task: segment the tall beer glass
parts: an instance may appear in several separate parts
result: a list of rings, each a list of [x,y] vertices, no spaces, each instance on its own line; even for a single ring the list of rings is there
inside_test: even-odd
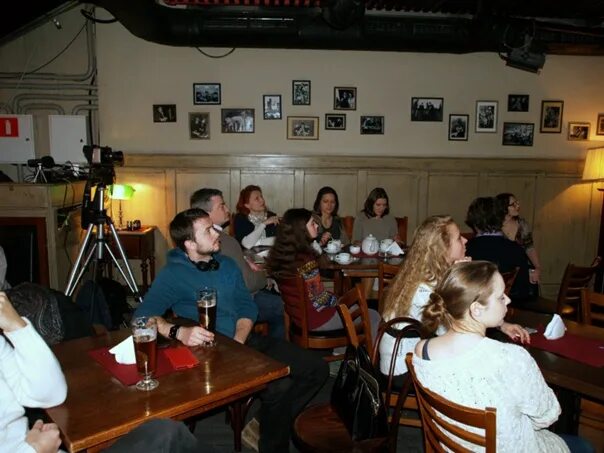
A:
[[[144,377],[136,385],[136,389],[148,391],[155,389],[159,385],[158,381],[152,378],[157,366],[157,324],[155,318],[145,317],[138,317],[133,319],[131,324],[135,350],[137,370]]]
[[[200,326],[209,331],[214,332],[216,327],[216,314],[217,296],[216,289],[207,287],[199,289],[197,296],[197,304]],[[203,346],[213,347],[217,344],[214,340],[210,342],[205,342]]]

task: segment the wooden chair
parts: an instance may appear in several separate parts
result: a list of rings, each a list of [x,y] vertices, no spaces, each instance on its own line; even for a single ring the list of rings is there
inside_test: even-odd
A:
[[[581,289],[587,288],[590,282],[601,262],[601,257],[597,256],[589,267],[585,267],[577,266],[571,263],[568,264],[565,270],[560,287],[556,303],[556,313],[563,317],[578,320],[582,318],[581,309]]]
[[[378,280],[379,284],[378,291],[378,310],[381,314],[383,310],[383,302],[386,288],[392,280],[396,275],[400,269],[400,265],[396,265],[380,262],[378,269]]]
[[[408,220],[408,218],[409,217],[406,216],[402,217],[395,217],[397,223],[398,233],[401,242],[405,244],[407,243]]]
[[[583,288],[581,291],[581,315],[580,322],[586,324],[604,326],[604,294],[599,293]]]
[[[346,216],[342,217],[342,224],[345,231],[347,235],[351,242],[352,242],[354,222],[355,219],[354,216]]]
[[[228,234],[233,237],[235,237],[235,217],[236,213],[231,213],[228,228]]]
[[[467,240],[469,241],[471,239],[475,237],[475,233],[473,232],[462,232],[461,235],[463,237]]]
[[[518,274],[520,268],[519,267],[515,267],[515,269],[511,271],[503,273],[501,273],[502,276],[505,284],[505,288],[504,293],[508,296],[513,285]]]
[[[494,453],[496,449],[496,409],[488,407],[483,410],[466,407],[447,400],[426,388],[418,380],[412,362],[412,354],[408,353],[406,359],[407,366],[415,387],[423,425],[424,439],[424,448],[426,452],[442,452],[444,446],[455,452],[464,452],[469,451],[449,435],[451,435],[468,442],[484,448],[486,453]],[[457,422],[484,430],[484,435],[468,431],[461,427],[454,425],[440,416],[437,412]]]

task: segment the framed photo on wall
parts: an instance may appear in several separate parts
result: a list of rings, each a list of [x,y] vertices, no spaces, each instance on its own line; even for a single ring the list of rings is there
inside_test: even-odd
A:
[[[325,124],[324,126],[326,130],[346,130],[346,114],[325,114]]]
[[[334,110],[356,110],[357,91],[356,87],[334,87]]]
[[[529,95],[515,94],[509,94],[508,97],[508,109],[507,107],[508,112],[529,112]]]
[[[562,128],[563,110],[564,102],[556,100],[544,100],[542,102],[540,126],[540,133],[561,133]]]
[[[502,144],[510,146],[533,146],[534,132],[534,123],[520,123],[504,122],[503,127],[503,137]]]
[[[360,135],[373,135],[384,134],[384,116],[360,116]]]
[[[292,83],[292,105],[311,105],[311,84],[310,80],[294,80]]]
[[[221,104],[221,83],[193,83],[194,101],[194,105],[217,105]]]
[[[294,140],[318,140],[319,134],[319,117],[310,117],[288,116],[287,119],[287,139]]]
[[[221,129],[222,133],[254,133],[254,118],[255,110],[247,108],[230,108],[228,109],[221,109]]]
[[[448,140],[453,141],[468,141],[468,135],[469,115],[465,114],[449,114],[449,125]]]
[[[189,123],[190,139],[210,139],[210,124],[209,113],[205,112],[189,112]]]
[[[265,120],[271,120],[273,119],[278,120],[282,119],[281,100],[281,95],[263,95],[263,116]]]
[[[589,140],[591,124],[586,122],[568,122],[568,140],[573,141],[584,141]]]
[[[476,123],[475,132],[480,133],[495,133],[497,130],[498,101],[477,101],[476,106]]]
[[[596,135],[604,135],[604,113],[599,113],[601,114],[598,114],[596,126]]]
[[[411,97],[411,121],[430,121],[441,122],[443,121],[444,99],[442,98],[416,97]]]
[[[153,107],[153,122],[157,123],[158,122],[162,123],[167,122],[176,122],[176,104],[154,104]]]

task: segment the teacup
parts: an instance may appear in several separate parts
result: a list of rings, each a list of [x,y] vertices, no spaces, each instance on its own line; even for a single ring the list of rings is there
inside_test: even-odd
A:
[[[352,258],[350,254],[348,253],[340,253],[336,255],[335,259],[338,263],[342,264],[346,264],[351,262],[352,260]]]
[[[330,240],[327,244],[326,249],[328,253],[336,253],[340,251],[341,249],[341,241],[339,240]]]
[[[360,253],[361,249],[361,247],[357,245],[350,245],[349,250],[351,254],[355,255]]]

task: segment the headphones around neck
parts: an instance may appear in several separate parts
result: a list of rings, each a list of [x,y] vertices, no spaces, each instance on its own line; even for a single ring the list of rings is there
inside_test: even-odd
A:
[[[203,272],[210,271],[214,271],[219,269],[220,265],[220,263],[212,257],[208,262],[203,261],[195,262],[191,261],[195,266],[197,269]]]

